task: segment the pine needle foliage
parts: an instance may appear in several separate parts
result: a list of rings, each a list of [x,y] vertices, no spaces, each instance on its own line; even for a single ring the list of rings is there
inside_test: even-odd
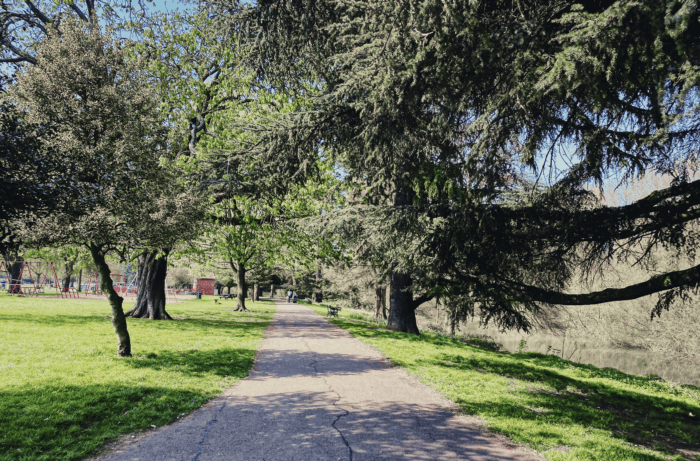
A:
[[[360,213],[368,217],[357,240],[375,238],[395,270],[410,274],[413,302],[446,295],[505,327],[529,327],[528,316],[544,304],[595,304],[664,292],[652,315],[658,315],[700,279],[700,266],[693,265],[700,183],[690,181],[697,164],[699,58],[696,3],[660,0],[628,1],[505,0],[488,2],[445,0],[325,0],[262,0],[250,8],[222,2],[222,18],[256,44],[250,59],[260,78],[290,92],[311,84],[319,91],[309,96],[313,109],[290,114],[286,127],[271,135],[266,148],[276,151],[280,162],[298,157],[301,146],[312,146],[332,157],[364,192],[358,195],[370,208]],[[684,267],[623,288],[578,294],[565,294],[576,267],[589,277],[613,260],[644,265],[659,247],[674,248]],[[624,207],[605,207],[588,190],[614,175],[621,183],[646,174],[668,174],[675,178],[671,186]]]

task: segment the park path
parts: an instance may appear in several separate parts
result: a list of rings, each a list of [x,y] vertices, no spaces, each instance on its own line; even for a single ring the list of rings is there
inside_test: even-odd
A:
[[[398,367],[392,367],[378,351],[354,338],[346,331],[330,323],[307,307],[297,304],[279,303],[249,377],[183,420],[125,446],[104,459],[115,461],[206,461],[222,460],[263,461],[460,460],[540,460],[536,454],[520,449],[503,437],[485,436],[477,419],[452,414],[449,402]]]

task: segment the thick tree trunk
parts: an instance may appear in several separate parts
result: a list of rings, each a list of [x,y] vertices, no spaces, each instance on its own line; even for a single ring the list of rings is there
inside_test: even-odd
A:
[[[274,284],[271,284],[270,287],[270,299],[274,299],[275,293],[275,288]]]
[[[387,325],[387,329],[414,334],[419,334],[415,314],[415,309],[411,290],[406,290],[411,284],[411,279],[410,275],[395,271],[393,271],[391,277],[390,311]]]
[[[165,310],[166,303],[165,282],[168,262],[167,260],[170,249],[165,249],[158,251],[146,251],[139,256],[139,270],[137,276],[138,289],[136,302],[132,309],[127,312],[126,316],[137,318],[148,318],[154,320],[173,319]]]
[[[80,269],[78,275],[77,282],[77,286],[76,290],[77,292],[81,292],[82,291],[81,287],[82,283],[82,277],[83,269]]]
[[[21,278],[22,268],[24,261],[22,257],[17,257],[13,263],[9,265],[8,270],[10,278],[8,288],[8,293],[18,294],[22,294],[21,285]]]
[[[235,266],[232,260],[230,262],[232,269],[236,272],[238,283],[238,288],[237,303],[235,311],[249,311],[245,306],[245,302],[247,295],[247,287],[245,277],[245,267],[243,263],[239,263]]]
[[[375,287],[375,312],[374,317],[376,318],[387,319],[386,308],[386,287]]]
[[[408,274],[394,270],[391,275],[390,300],[390,311],[387,325],[387,329],[414,334],[420,334],[417,325],[415,314],[415,305],[412,291],[408,290],[412,283],[410,274]],[[399,207],[410,205],[412,201],[412,191],[404,187],[398,190],[394,199],[394,206]]]
[[[116,292],[113,287],[113,283],[110,274],[110,270],[105,260],[105,256],[101,249],[93,244],[91,244],[90,249],[93,259],[100,273],[101,281],[101,291],[106,294],[112,311],[112,316],[111,320],[117,339],[117,355],[120,357],[127,357],[131,356],[131,351],[130,338],[127,327],[126,318],[123,309],[123,299]]]
[[[258,284],[254,284],[253,295],[253,302],[255,302],[259,301],[259,286]]]

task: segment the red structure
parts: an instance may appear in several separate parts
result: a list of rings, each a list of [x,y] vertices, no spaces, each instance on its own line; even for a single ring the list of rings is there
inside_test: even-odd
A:
[[[195,280],[195,285],[193,291],[198,292],[204,295],[215,295],[215,278],[200,278]]]
[[[100,289],[99,274],[95,272],[90,273],[88,282],[86,286],[85,293],[88,294],[92,290],[95,295],[99,295]]]
[[[56,290],[57,297],[65,298],[70,297],[79,297],[78,293],[71,285],[66,289],[63,288],[62,282],[58,277],[53,263],[42,261],[25,261],[22,266],[18,279],[13,284],[11,277],[10,263],[6,262],[0,262],[0,271],[4,272],[5,277],[9,286],[9,291],[12,295],[16,294],[30,296],[38,296],[43,290],[47,286]],[[22,282],[28,279],[29,283],[22,287]],[[32,266],[34,267],[34,271],[36,278],[32,272]]]
[[[125,282],[125,276],[122,274],[116,274],[110,273],[110,277],[113,283],[113,288],[116,292],[124,295],[125,297],[128,293],[128,288]]]

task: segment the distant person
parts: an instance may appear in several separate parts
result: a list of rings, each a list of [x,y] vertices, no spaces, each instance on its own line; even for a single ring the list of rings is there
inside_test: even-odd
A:
[[[287,303],[290,303],[292,296],[293,292],[290,290],[288,290],[287,295]]]
[[[293,292],[292,298],[292,302],[295,303],[297,302],[298,296],[296,292]]]

